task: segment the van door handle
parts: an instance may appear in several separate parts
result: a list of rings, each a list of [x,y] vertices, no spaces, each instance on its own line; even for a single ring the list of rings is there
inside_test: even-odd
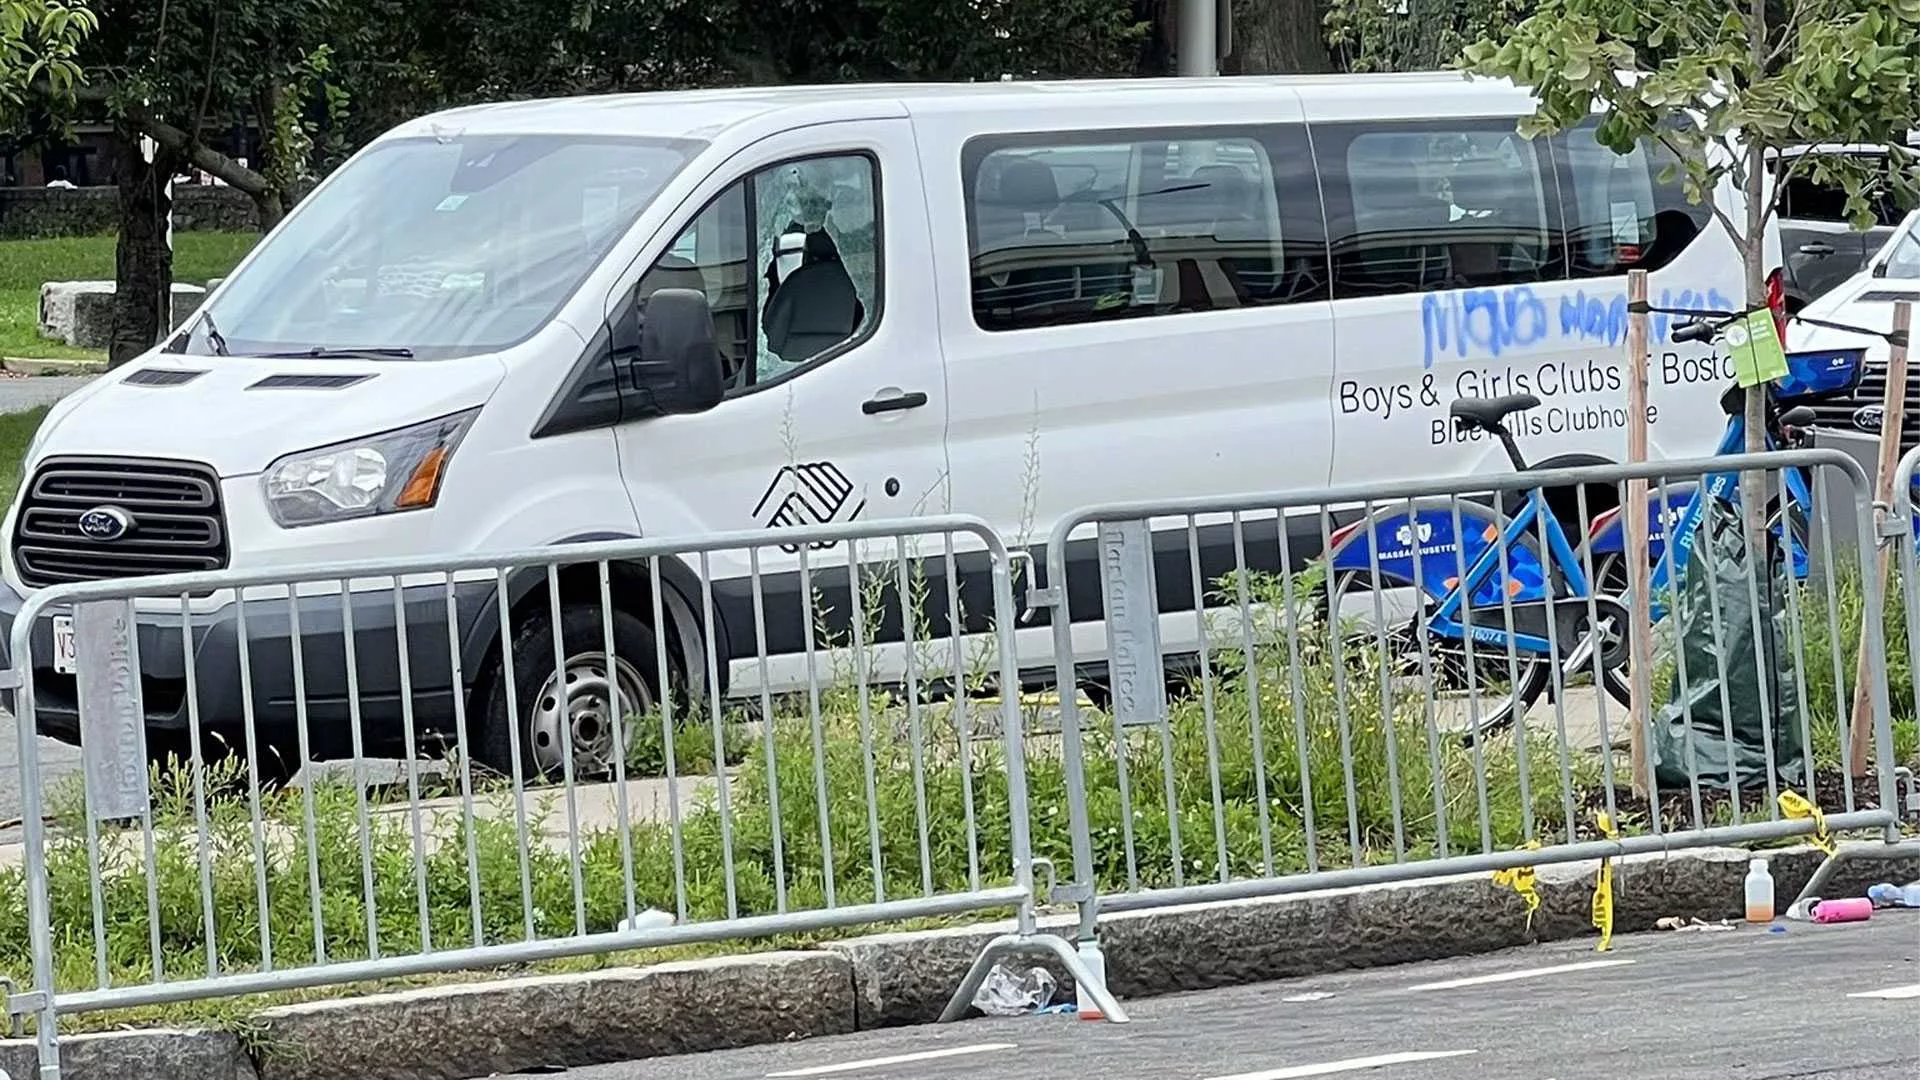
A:
[[[1823,257],[1835,254],[1835,249],[1832,245],[1822,242],[1809,242],[1799,246],[1798,252],[1803,255]]]
[[[870,415],[915,409],[927,405],[930,399],[925,392],[907,391],[875,396],[864,402],[862,406],[863,413]]]

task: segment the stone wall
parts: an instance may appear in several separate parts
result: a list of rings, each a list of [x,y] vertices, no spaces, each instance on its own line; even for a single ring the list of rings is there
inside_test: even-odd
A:
[[[0,187],[0,241],[115,233],[118,223],[118,192],[114,187],[94,187],[73,189]],[[232,187],[176,185],[174,196],[174,227],[176,231],[255,231],[258,227],[255,205],[245,194]]]

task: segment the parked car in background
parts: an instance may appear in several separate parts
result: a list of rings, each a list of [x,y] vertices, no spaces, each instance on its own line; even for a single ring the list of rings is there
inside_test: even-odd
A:
[[[1828,322],[1862,327],[1890,329],[1894,303],[1903,299],[1920,305],[1920,211],[1914,211],[1886,232],[1891,236],[1869,256],[1865,267],[1807,306],[1801,314]],[[1854,392],[1815,404],[1819,427],[1874,436],[1882,430],[1889,346],[1878,338],[1797,322],[1789,325],[1788,346],[1791,351],[1807,352],[1852,348],[1865,349],[1865,372]],[[1907,381],[1905,413],[1901,438],[1903,451],[1920,443],[1920,378],[1910,374]]]
[[[1846,193],[1837,186],[1820,183],[1803,174],[1791,179],[1782,193],[1779,214],[1785,261],[1786,307],[1795,312],[1860,271],[1870,257],[1885,245],[1907,212],[1914,208],[1888,192],[1875,201],[1875,225],[1867,231],[1857,231],[1845,216]],[[1887,147],[1867,145],[1823,145],[1788,151],[1790,157],[1810,154],[1863,157],[1885,157]]]

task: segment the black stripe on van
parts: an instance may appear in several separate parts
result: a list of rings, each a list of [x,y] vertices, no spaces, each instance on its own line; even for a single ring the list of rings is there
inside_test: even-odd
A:
[[[768,656],[798,654],[807,646],[802,600],[804,583],[814,590],[815,647],[822,647],[821,633],[838,645],[851,641],[852,627],[849,573],[843,566],[802,572],[795,570],[764,574],[759,578]],[[1154,532],[1154,562],[1159,608],[1162,614],[1194,611],[1195,592],[1191,550],[1198,547],[1200,594],[1205,595],[1236,569],[1235,525],[1219,523]],[[933,546],[910,570],[910,590],[921,595],[917,605],[922,622],[915,640],[937,640],[951,635],[947,559]],[[733,578],[713,582],[714,603],[725,627],[727,656],[737,660],[758,655],[753,578]],[[962,634],[981,634],[991,629],[992,583],[989,555],[977,552],[956,553],[951,560],[957,578]],[[1068,542],[1068,612],[1075,623],[1097,621],[1105,617],[1096,539],[1090,536]],[[871,644],[895,644],[905,639],[896,570],[889,569],[884,589],[868,585],[876,603],[863,633]],[[1277,517],[1239,523],[1246,570],[1274,574],[1282,568]],[[1322,526],[1319,514],[1289,516],[1287,552],[1296,572],[1323,550]],[[1047,611],[1034,611],[1021,627],[1045,626],[1050,622]],[[1048,556],[1043,544],[1030,548],[1037,566],[1044,568]],[[1339,527],[1356,514],[1332,515],[1330,529]],[[1024,607],[1026,597],[1019,594],[1015,607]]]

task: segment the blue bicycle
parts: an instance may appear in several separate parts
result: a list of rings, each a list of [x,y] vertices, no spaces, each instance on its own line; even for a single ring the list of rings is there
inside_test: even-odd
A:
[[[1688,563],[1709,499],[1739,506],[1739,473],[1722,471],[1698,481],[1676,481],[1649,490],[1647,511],[1652,615],[1655,623],[1664,618],[1678,580]],[[1816,417],[1809,403],[1850,392],[1859,384],[1864,367],[1864,349],[1844,349],[1790,355],[1788,375],[1770,387],[1766,449],[1771,450],[1803,445],[1805,432]],[[1795,580],[1805,580],[1811,566],[1807,536],[1816,503],[1806,474],[1798,469],[1782,470],[1776,495],[1768,503],[1768,531],[1786,551]],[[1608,595],[1627,596],[1625,518],[1619,507],[1595,517],[1582,553],[1583,564],[1592,567],[1597,590]],[[1715,456],[1743,454],[1745,447],[1744,391],[1736,386],[1721,397],[1721,407],[1730,419]],[[1683,327],[1675,336],[1681,340],[1695,339],[1700,332]]]
[[[1553,684],[1556,661],[1563,683],[1590,675],[1617,702],[1629,704],[1624,628],[1627,624],[1624,523],[1617,509],[1600,515],[1577,550],[1539,488],[1509,512],[1467,499],[1418,499],[1369,515],[1333,534],[1329,554],[1329,603],[1342,619],[1357,615],[1372,626],[1342,638],[1347,648],[1379,648],[1392,678],[1418,679],[1455,706],[1453,724],[1474,740],[1509,728]],[[1728,472],[1658,490],[1649,496],[1650,556],[1657,568],[1655,619],[1665,615],[1660,589],[1670,594],[1671,566],[1684,568],[1708,497],[1737,500],[1737,473]],[[1859,380],[1862,350],[1795,356],[1788,377],[1773,389],[1768,446],[1793,445],[1814,414],[1799,402],[1850,389]],[[1530,468],[1505,422],[1508,417],[1541,404],[1532,394],[1454,401],[1450,413],[1460,425],[1498,438],[1516,471]],[[1791,552],[1796,572],[1804,577],[1807,563],[1806,528],[1814,501],[1804,477],[1790,469],[1782,482],[1788,498],[1773,512],[1771,528]],[[1717,453],[1736,454],[1744,448],[1743,394],[1732,390],[1721,400],[1730,420]]]
[[[1389,678],[1420,681],[1454,714],[1446,722],[1474,740],[1509,728],[1550,687],[1555,659],[1566,677],[1597,667],[1602,678],[1622,664],[1626,613],[1619,601],[1597,590],[1542,489],[1535,488],[1511,511],[1464,498],[1410,499],[1348,525],[1329,538],[1329,606],[1342,622],[1357,615],[1362,626],[1342,635],[1343,648],[1379,650]],[[1518,472],[1530,468],[1505,420],[1542,403],[1531,394],[1486,399],[1468,398],[1452,402],[1450,414],[1461,426],[1497,437]],[[1624,701],[1625,684],[1609,681],[1608,691]]]

